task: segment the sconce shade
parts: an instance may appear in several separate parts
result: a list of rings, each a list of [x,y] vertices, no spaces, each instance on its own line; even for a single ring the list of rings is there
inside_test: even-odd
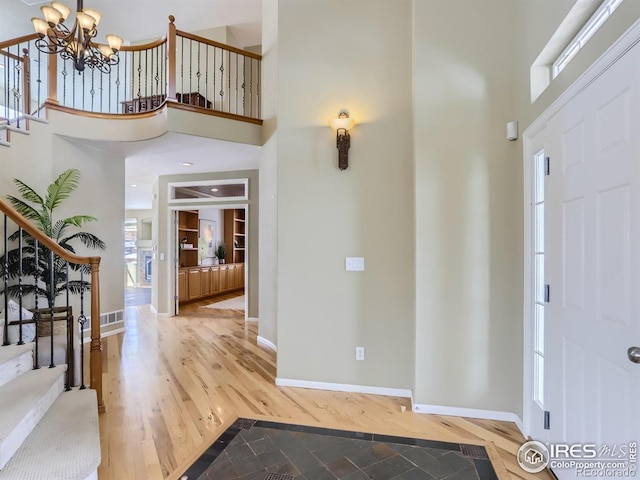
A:
[[[353,127],[355,123],[354,119],[347,116],[342,116],[335,119],[330,120],[330,126],[335,130],[343,129],[345,130],[349,130]]]

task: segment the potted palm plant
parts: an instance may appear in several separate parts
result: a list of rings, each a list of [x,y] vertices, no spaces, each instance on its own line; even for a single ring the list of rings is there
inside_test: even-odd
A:
[[[22,198],[7,196],[8,200],[17,211],[34,223],[36,227],[68,251],[76,253],[74,245],[77,242],[89,248],[102,250],[106,247],[105,243],[93,234],[77,230],[86,223],[96,221],[94,217],[86,215],[76,215],[56,220],[55,211],[79,186],[80,172],[76,169],[69,169],[59,175],[53,183],[48,186],[46,194],[42,196],[21,180],[13,179]],[[51,264],[50,250],[38,243],[37,266],[36,264],[36,241],[23,231],[22,271],[25,281],[22,285],[22,294],[34,294],[46,298],[50,307],[54,307],[56,298],[66,290],[67,280],[67,265],[65,261],[56,256]],[[8,277],[15,280],[20,274],[20,251],[16,248],[5,253]],[[72,294],[90,290],[90,282],[69,281],[69,287]],[[8,295],[17,298],[21,289],[18,285],[9,285]],[[69,264],[71,270],[82,270],[90,276],[90,266]],[[5,255],[0,258],[0,275],[4,275]],[[9,236],[9,240],[16,241],[19,236],[19,230]],[[39,281],[33,282],[34,277]],[[28,283],[29,278],[33,283]]]

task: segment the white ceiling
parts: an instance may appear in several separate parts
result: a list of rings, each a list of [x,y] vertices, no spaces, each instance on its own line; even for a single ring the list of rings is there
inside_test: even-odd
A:
[[[115,142],[89,141],[67,138],[70,142],[83,144],[125,158],[125,209],[152,209],[152,184],[156,177],[163,175],[200,173],[222,171],[257,169],[259,163],[260,147],[170,132],[158,138],[137,142]],[[192,162],[193,166],[183,167],[181,162]]]
[[[84,7],[96,9],[104,15],[98,29],[98,41],[103,40],[106,33],[113,33],[121,36],[127,41],[135,41],[158,38],[166,35],[169,15],[174,15],[176,19],[175,24],[178,29],[190,32],[222,26],[229,26],[240,43],[245,47],[261,44],[261,28],[262,0],[84,0]],[[49,2],[34,0],[0,0],[0,41],[6,40],[34,32],[31,17],[42,17],[40,6]],[[75,10],[77,3],[73,0],[58,0]],[[30,6],[24,2],[38,3]]]
[[[190,32],[227,25],[238,41],[245,47],[259,45],[261,41],[262,0],[84,0],[84,6],[94,8],[103,14],[98,33],[98,41],[107,33],[114,33],[123,37],[128,42],[159,38],[166,35],[169,15],[175,15],[177,29]],[[216,171],[254,169],[258,168],[259,147],[173,133],[168,133],[161,137],[143,142],[82,142],[69,138],[73,142],[80,143],[125,157],[126,161],[125,207],[129,209],[151,209],[151,186],[156,176],[183,173],[198,173]],[[31,17],[41,17],[40,5],[50,3],[37,0],[0,0],[0,41],[32,33]],[[75,10],[76,4],[73,0],[58,0]],[[194,162],[193,167],[184,167],[179,164],[184,161]]]

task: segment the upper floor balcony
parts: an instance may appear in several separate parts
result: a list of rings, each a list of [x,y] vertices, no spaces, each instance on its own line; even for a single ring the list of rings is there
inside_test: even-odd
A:
[[[8,133],[0,142],[7,144],[11,131],[27,129],[29,121],[46,120],[46,110],[56,110],[84,116],[112,120],[150,117],[167,108],[191,111],[262,125],[260,88],[261,70],[261,55],[227,45],[177,29],[174,17],[170,15],[167,35],[150,43],[121,47],[118,53],[119,61],[109,68],[86,68],[79,72],[67,54],[45,54],[47,37],[40,39],[36,33],[0,43],[0,123]]]

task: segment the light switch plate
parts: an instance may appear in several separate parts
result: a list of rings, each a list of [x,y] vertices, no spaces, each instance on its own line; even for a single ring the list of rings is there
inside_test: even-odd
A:
[[[345,265],[346,271],[364,271],[365,269],[364,261],[364,257],[346,257]]]

